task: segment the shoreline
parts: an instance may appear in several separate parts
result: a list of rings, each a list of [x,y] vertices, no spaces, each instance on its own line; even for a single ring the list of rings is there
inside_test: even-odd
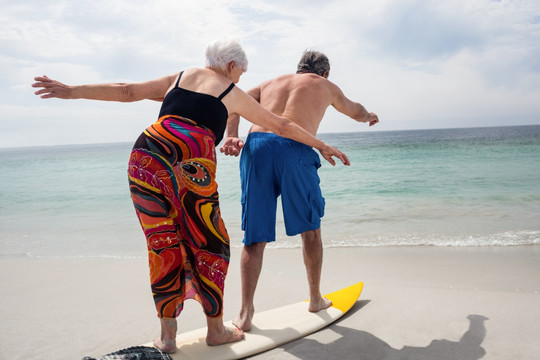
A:
[[[475,243],[471,244],[455,243],[450,244],[442,243],[421,243],[417,244],[411,243],[389,243],[381,245],[374,245],[370,243],[364,244],[343,244],[343,242],[337,242],[330,240],[323,240],[323,250],[328,251],[343,249],[375,249],[409,249],[422,248],[445,249],[449,251],[463,249],[467,249],[471,251],[487,249],[492,249],[492,251],[515,248],[531,248],[540,247],[540,241],[534,240],[529,242],[519,241],[512,242],[505,244],[499,244]],[[133,248],[129,250],[130,255],[109,254],[105,255],[101,254],[82,255],[72,254],[59,255],[41,254],[37,255],[31,253],[17,252],[0,254],[0,261],[6,260],[25,259],[71,260],[100,260],[146,260],[146,250],[142,245],[136,252]],[[302,249],[302,242],[298,234],[295,243],[283,245],[280,241],[281,239],[268,243],[266,247],[266,251],[284,251],[289,250],[293,251]],[[243,247],[243,243],[235,243],[230,245],[231,254],[240,253]],[[535,235],[539,231],[521,231],[524,233],[532,233]]]
[[[419,358],[434,354],[439,359],[479,359],[483,353],[487,359],[531,359],[540,352],[540,345],[536,340],[540,334],[540,245],[494,247],[443,247],[421,246],[325,248],[321,288],[324,294],[363,280],[364,290],[356,306],[340,321],[312,335],[251,358],[256,359],[324,359],[328,358],[359,359]],[[160,332],[150,292],[145,258],[130,259],[108,258],[0,258],[1,284],[3,290],[0,332],[0,347],[5,358],[16,359],[79,359],[85,356],[97,357],[124,348],[148,342]],[[308,293],[301,249],[267,249],[255,300],[256,311],[262,311],[306,299]],[[239,248],[232,248],[231,261],[226,284],[224,320],[231,320],[240,308]],[[186,331],[205,326],[205,320],[198,302],[188,301],[179,319],[179,331]],[[287,290],[276,293],[276,286]]]

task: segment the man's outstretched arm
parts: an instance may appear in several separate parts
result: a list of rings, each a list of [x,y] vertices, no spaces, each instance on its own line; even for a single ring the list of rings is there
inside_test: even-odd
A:
[[[357,102],[353,102],[344,95],[340,88],[330,82],[333,95],[333,102],[332,104],[336,110],[342,113],[359,122],[369,123],[369,126],[373,126],[379,122],[378,116],[374,113],[367,111],[363,105]]]

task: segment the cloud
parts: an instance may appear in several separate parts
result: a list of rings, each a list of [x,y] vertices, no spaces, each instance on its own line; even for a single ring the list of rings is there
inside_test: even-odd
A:
[[[379,53],[389,55],[398,58],[416,61],[420,61],[449,56],[469,47],[481,46],[484,40],[482,29],[477,20],[478,14],[470,9],[466,8],[465,4],[459,1],[447,2],[429,2],[417,0],[416,1],[394,2],[387,2],[384,7],[371,16],[364,30],[365,37],[372,39],[370,46]]]
[[[32,94],[31,84],[33,76],[47,74],[67,83],[126,81],[143,81],[204,63],[203,51],[207,42],[215,38],[232,35],[240,39],[249,57],[249,70],[238,85],[245,90],[276,75],[294,72],[302,51],[307,48],[321,50],[329,56],[332,66],[330,79],[340,86],[347,96],[381,115],[380,130],[433,127],[477,126],[540,122],[540,45],[540,3],[534,0],[504,1],[350,0],[325,1],[251,0],[200,1],[194,2],[104,0],[80,1],[57,0],[53,2],[30,1],[5,5],[0,15],[0,72],[3,82],[0,92],[1,119],[0,146],[14,146],[14,138],[26,138],[16,132],[41,127],[35,123],[41,114],[57,114],[57,121],[67,124],[66,129],[75,121],[91,121],[99,128],[108,126],[126,112],[121,128],[135,122],[136,131],[154,119],[150,111],[155,105],[130,104],[126,106],[93,102],[45,102]],[[330,109],[320,131],[358,131],[364,128]],[[80,132],[56,138],[72,142],[95,142],[106,141],[97,131]],[[24,122],[26,129],[18,129],[5,121]],[[119,130],[118,139],[124,141],[126,132]],[[115,137],[107,134],[107,142]],[[78,108],[84,115],[76,115]]]
[[[466,60],[470,68],[484,75],[484,79],[492,84],[516,85],[513,79],[522,80],[520,74],[537,73],[538,69],[540,27],[535,21],[535,16],[540,13],[540,5],[534,2],[490,1],[474,1],[431,2],[415,0],[413,1],[387,1],[370,18],[362,32],[368,41],[367,45],[379,58],[386,59],[407,68],[419,68],[428,72],[442,71],[449,62]],[[518,76],[504,76],[504,74],[513,74]]]

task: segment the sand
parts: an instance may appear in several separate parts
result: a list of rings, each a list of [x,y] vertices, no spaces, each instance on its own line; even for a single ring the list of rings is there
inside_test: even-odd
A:
[[[445,247],[343,248],[325,249],[322,288],[324,292],[330,292],[359,281],[365,281],[364,290],[358,302],[346,316],[334,324],[312,335],[250,358],[259,360],[318,359],[442,359],[476,359],[511,360],[539,358],[540,349],[540,246],[519,247],[451,248]],[[156,318],[147,278],[147,265],[145,259],[46,259],[22,258],[0,258],[0,284],[2,291],[0,311],[0,359],[80,359],[85,356],[100,356],[123,348],[148,342],[159,333],[159,324]],[[256,297],[256,309],[260,311],[307,299],[307,287],[300,249],[268,249]],[[229,320],[237,314],[240,304],[239,249],[234,249],[226,289],[224,319]],[[198,328],[206,324],[198,303],[189,300],[180,318],[180,331]]]

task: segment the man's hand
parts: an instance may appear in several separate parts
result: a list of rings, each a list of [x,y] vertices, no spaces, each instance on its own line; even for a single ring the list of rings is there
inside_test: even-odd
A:
[[[368,122],[370,127],[378,123],[379,121],[378,117],[375,113],[369,112],[367,116],[367,121],[365,122]]]
[[[220,151],[226,155],[233,156],[237,156],[239,155],[241,150],[244,146],[244,142],[240,139],[236,137],[227,137],[224,142],[224,143],[220,149]]]
[[[349,166],[350,162],[348,158],[345,154],[333,147],[326,145],[326,146],[323,151],[319,149],[319,151],[324,158],[333,166],[336,164],[332,156],[336,156],[339,160],[340,159],[344,165]]]

